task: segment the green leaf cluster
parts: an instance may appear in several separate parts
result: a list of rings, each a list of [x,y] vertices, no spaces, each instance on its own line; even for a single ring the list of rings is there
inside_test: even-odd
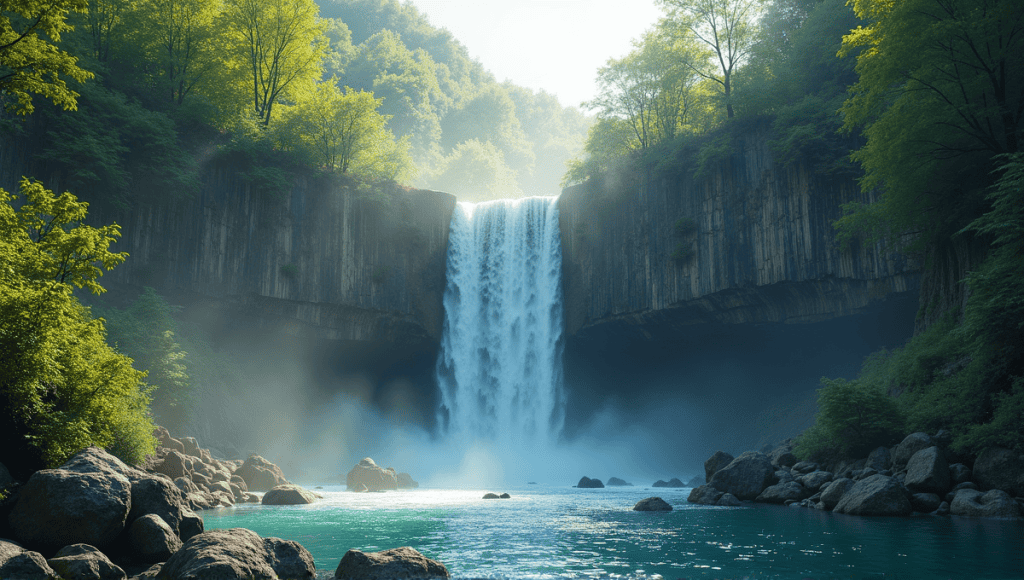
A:
[[[15,210],[15,196],[0,189],[0,402],[0,437],[5,443],[0,452],[3,463],[16,472],[25,473],[41,467],[59,465],[72,454],[89,445],[101,445],[128,462],[137,463],[154,450],[153,424],[148,412],[149,394],[143,382],[145,374],[132,368],[132,360],[107,346],[103,320],[93,318],[72,294],[73,287],[86,288],[97,294],[103,291],[97,280],[103,272],[124,261],[126,255],[109,251],[110,244],[120,235],[116,224],[99,228],[82,225],[88,206],[68,193],[56,197],[38,183],[24,179],[19,192],[24,202]]]
[[[829,461],[849,457],[864,457],[875,447],[892,445],[904,435],[905,419],[896,401],[880,386],[869,381],[822,378],[818,399],[818,411],[814,425],[800,436],[794,449],[799,458],[815,461]]]

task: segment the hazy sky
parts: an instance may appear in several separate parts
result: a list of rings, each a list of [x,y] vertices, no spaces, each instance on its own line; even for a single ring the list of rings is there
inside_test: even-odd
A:
[[[594,80],[597,69],[611,57],[621,57],[631,49],[631,42],[656,22],[661,13],[652,0],[463,0],[412,0],[412,4],[425,14],[434,26],[446,28],[501,82],[507,79],[519,85],[555,94],[563,105],[578,106],[580,102],[592,98],[596,90]]]

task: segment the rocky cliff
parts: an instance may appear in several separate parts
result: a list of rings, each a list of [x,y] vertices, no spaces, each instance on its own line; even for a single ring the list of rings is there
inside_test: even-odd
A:
[[[776,164],[766,138],[754,132],[738,140],[743,145],[707,175],[697,179],[687,172],[675,177],[656,176],[653,172],[633,178],[593,181],[565,190],[560,200],[567,334],[586,335],[591,329],[612,324],[624,331],[642,334],[701,323],[808,323],[851,314],[890,294],[913,292],[919,284],[919,265],[878,245],[856,247],[844,252],[837,246],[832,222],[840,216],[842,203],[868,200],[853,179],[815,175],[802,165],[783,167]]]

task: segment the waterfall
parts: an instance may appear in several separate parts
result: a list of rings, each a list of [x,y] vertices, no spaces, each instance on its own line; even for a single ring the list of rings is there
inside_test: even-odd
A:
[[[451,222],[447,259],[447,283],[443,301],[445,313],[441,352],[436,368],[442,401],[438,424],[448,437],[464,441],[490,441],[502,447],[553,443],[561,429],[564,415],[562,387],[563,315],[561,280],[561,249],[556,197],[534,197],[520,199],[458,204]]]

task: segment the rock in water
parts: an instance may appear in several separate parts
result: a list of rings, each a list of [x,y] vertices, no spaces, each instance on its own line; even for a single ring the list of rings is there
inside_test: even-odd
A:
[[[771,486],[762,491],[755,499],[756,502],[765,503],[784,504],[787,500],[798,501],[804,499],[810,495],[807,489],[799,483],[795,481],[778,484]]]
[[[715,473],[733,461],[734,457],[732,455],[722,451],[717,451],[704,463],[705,471],[705,481],[709,483]]]
[[[842,478],[834,480],[830,483],[825,485],[821,493],[819,500],[825,509],[831,511],[836,507],[845,493],[853,486],[855,482],[848,478]]]
[[[688,502],[703,505],[715,505],[722,496],[724,493],[708,485],[703,485],[692,489],[688,497]]]
[[[291,484],[277,486],[265,493],[261,503],[264,505],[293,505],[312,504],[317,498],[313,493],[299,486]]]
[[[892,454],[891,467],[894,472],[900,470],[904,469],[911,458],[914,454],[933,445],[931,438],[928,434],[922,432],[918,432],[907,436],[904,440],[895,447]]]
[[[288,483],[279,467],[258,455],[249,456],[245,461],[234,473],[243,479],[247,487],[247,491],[268,491],[276,486]]]
[[[733,460],[727,465],[714,473],[708,484],[720,491],[730,493],[742,500],[753,500],[771,483],[775,470],[767,456],[758,452],[745,452]]]
[[[398,490],[398,480],[397,475],[393,469],[384,469],[379,467],[372,458],[366,457],[350,470],[346,477],[346,484],[349,490],[358,490],[361,485],[366,487],[366,491]]]
[[[909,515],[913,510],[910,502],[904,489],[895,478],[877,474],[856,482],[841,498],[834,511],[854,515],[885,516],[898,516]]]
[[[124,529],[129,514],[131,485],[126,477],[116,474],[94,473],[77,473],[61,469],[36,471],[22,488],[8,520],[17,539],[31,545],[54,550],[70,544],[85,543],[101,549],[111,544]]]
[[[66,546],[57,552],[55,556],[47,561],[49,565],[61,578],[81,580],[123,580],[127,577],[125,572],[119,567],[114,564],[101,552],[94,547],[86,544],[75,544]]]
[[[1002,490],[993,490],[983,493],[979,491],[970,489],[961,489],[956,495],[950,506],[950,513],[954,515],[974,517],[1013,518],[1019,518],[1023,515],[1021,506],[1010,496]]]
[[[499,495],[491,492],[489,492],[484,495],[482,499],[499,499],[500,497]]]
[[[621,486],[632,486],[633,484],[626,482],[626,481],[616,477],[612,477],[607,481],[607,486],[611,487],[614,486],[618,487]]]
[[[402,547],[379,552],[364,552],[357,550],[349,550],[342,558],[335,572],[335,579],[340,580],[425,580],[450,577],[446,567],[441,563],[427,558],[411,547]]]
[[[262,538],[254,532],[243,528],[209,530],[192,538],[166,561],[157,576],[158,580],[238,580],[286,578],[290,580],[310,580],[315,578],[315,567],[311,554],[297,543],[276,538]]]
[[[598,479],[593,479],[583,476],[579,482],[576,487],[579,488],[605,488],[604,484]]]
[[[951,488],[950,472],[948,464],[941,449],[935,445],[916,452],[907,463],[907,473],[903,484],[913,492],[943,495]]]
[[[633,510],[636,511],[671,511],[673,510],[672,506],[659,497],[651,497],[639,501],[634,505]]]

